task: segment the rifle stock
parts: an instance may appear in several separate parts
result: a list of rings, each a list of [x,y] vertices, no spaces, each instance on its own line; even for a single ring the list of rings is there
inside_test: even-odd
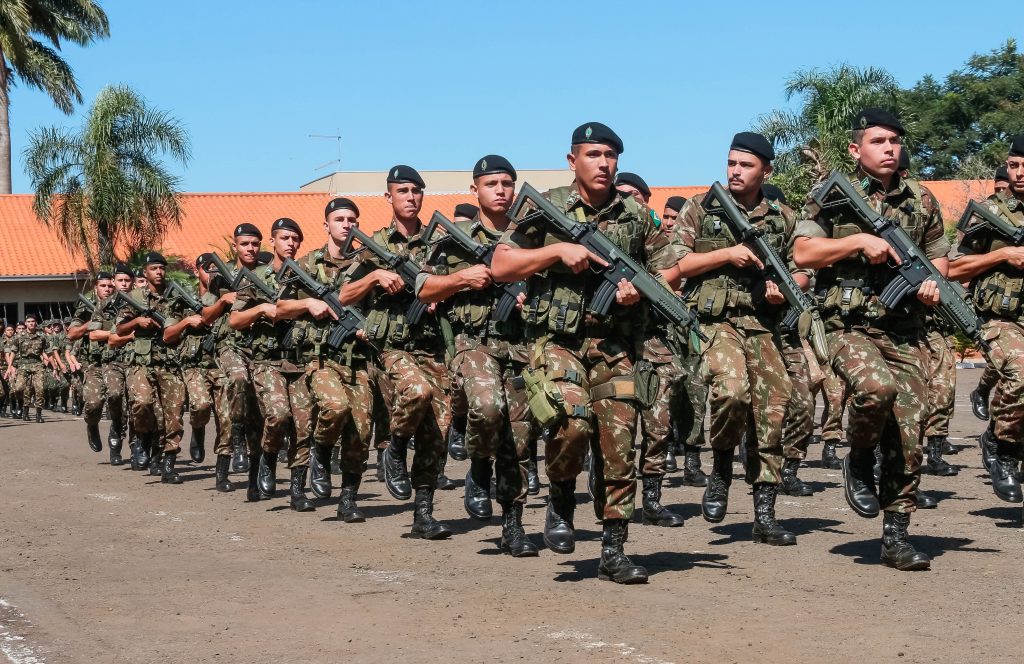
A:
[[[402,278],[409,292],[415,294],[416,277],[422,270],[419,264],[414,261],[411,257],[398,255],[381,246],[370,237],[357,228],[351,228],[341,253],[347,258],[353,258],[364,250],[368,250],[387,266],[388,270],[396,273]],[[406,324],[413,325],[418,323],[429,306],[415,297],[406,312]],[[353,240],[358,240],[361,248],[357,249],[352,248]]]

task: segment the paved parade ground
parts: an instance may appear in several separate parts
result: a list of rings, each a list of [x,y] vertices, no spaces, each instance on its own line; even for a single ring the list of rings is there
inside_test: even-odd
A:
[[[158,478],[107,464],[107,454],[89,451],[81,419],[50,414],[42,426],[0,419],[0,652],[16,664],[71,662],[481,662],[492,661],[685,662],[820,661],[908,662],[1021,661],[1024,643],[1019,626],[1024,546],[1020,507],[998,501],[989,487],[976,442],[984,425],[970,414],[966,397],[980,371],[962,370],[951,439],[961,452],[947,459],[961,468],[956,478],[923,477],[923,485],[940,501],[938,510],[916,512],[911,527],[912,542],[934,559],[931,572],[906,573],[878,566],[881,521],[854,516],[842,497],[841,471],[821,470],[817,445],[800,475],[818,491],[812,498],[779,497],[778,518],[800,538],[795,548],[751,544],[752,503],[738,473],[725,522],[713,527],[698,516],[702,489],[678,486],[678,475],[670,475],[664,503],[688,517],[685,527],[672,530],[631,524],[628,553],[651,572],[650,584],[624,587],[596,579],[601,535],[588,501],[577,508],[577,553],[516,559],[498,553],[499,519],[485,525],[468,519],[462,506],[462,481],[469,464],[449,461],[447,472],[461,487],[439,494],[435,514],[456,532],[447,542],[407,539],[413,505],[392,500],[368,470],[360,495],[367,523],[347,525],[334,519],[337,497],[302,515],[287,509],[285,473],[279,473],[279,499],[244,504],[244,491],[221,495],[213,489],[212,456],[200,467],[183,464],[184,485],[161,485]],[[523,521],[539,546],[547,489],[530,498]],[[585,502],[585,477],[576,489]]]

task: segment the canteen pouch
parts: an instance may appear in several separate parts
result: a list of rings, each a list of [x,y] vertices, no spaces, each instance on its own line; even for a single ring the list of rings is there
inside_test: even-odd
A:
[[[660,378],[653,364],[647,360],[640,360],[634,368],[635,398],[640,407],[647,409],[652,408],[655,403],[659,392],[660,382]]]
[[[566,413],[564,399],[556,384],[549,378],[543,370],[526,367],[521,374],[522,386],[526,391],[529,410],[541,428],[547,428],[557,423]]]

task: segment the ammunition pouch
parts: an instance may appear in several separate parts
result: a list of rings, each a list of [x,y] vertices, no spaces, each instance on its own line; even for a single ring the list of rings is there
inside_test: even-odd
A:
[[[590,419],[592,412],[588,407],[567,405],[557,384],[558,381],[582,384],[582,377],[575,371],[559,371],[548,373],[541,369],[534,369],[527,367],[522,372],[520,376],[511,380],[513,387],[526,390],[528,406],[532,415],[541,428],[547,429],[559,424],[567,417]]]
[[[976,309],[980,312],[1003,318],[1014,319],[1019,318],[1022,312],[1022,291],[1024,291],[1024,275],[1015,277],[1000,271],[989,274],[977,282],[974,289],[974,302]]]

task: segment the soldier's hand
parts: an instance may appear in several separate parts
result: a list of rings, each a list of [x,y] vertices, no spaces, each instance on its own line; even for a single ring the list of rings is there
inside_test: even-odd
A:
[[[745,268],[755,266],[759,269],[763,269],[763,263],[749,247],[743,244],[740,244],[727,249],[729,261],[734,267]]]
[[[1004,261],[1008,264],[1017,269],[1024,269],[1024,247],[1006,247],[998,251],[1002,252]]]
[[[197,328],[203,326],[202,316],[198,315],[192,315],[185,319],[188,326],[192,328]]]
[[[940,303],[940,294],[937,283],[933,280],[928,279],[922,283],[917,293],[917,298],[923,303],[930,306],[934,306]]]
[[[397,294],[405,288],[405,284],[401,277],[394,273],[383,269],[376,269],[373,274],[377,284],[389,294]]]
[[[367,339],[366,331],[360,328],[356,330],[355,335],[358,340],[366,341]]]
[[[151,318],[147,317],[141,317],[137,319],[138,328],[139,326],[143,329],[151,329],[155,327],[159,327],[159,324]]]
[[[577,274],[589,268],[592,262],[602,267],[606,267],[608,263],[598,256],[581,245],[566,242],[562,244],[560,255],[561,260],[573,273]]]
[[[778,304],[782,304],[785,300],[784,296],[776,283],[770,280],[766,280],[765,299],[768,303],[777,305]]]
[[[493,283],[493,279],[490,270],[486,265],[478,264],[465,269],[458,272],[462,280],[464,287],[473,290],[480,290],[487,287]]]
[[[429,303],[426,309],[426,312],[430,314],[434,314],[436,312],[437,308],[437,303]]]
[[[222,303],[232,304],[232,306],[235,301],[237,296],[237,291],[229,291],[221,296],[218,300]]]
[[[277,315],[277,309],[276,304],[272,303],[264,303],[260,305],[260,313],[267,319],[272,322],[276,321]]]
[[[525,304],[526,298],[526,293],[519,293],[516,297],[516,306],[517,310],[522,310]]]
[[[310,315],[319,320],[329,316],[336,320],[338,318],[334,311],[324,302],[320,300],[311,298],[307,303],[307,310]]]
[[[884,263],[891,260],[896,264],[900,264],[901,260],[887,241],[877,236],[867,233],[860,233],[856,236],[860,240],[861,248],[860,253],[872,264],[877,264]]]
[[[617,286],[616,298],[616,302],[621,305],[628,306],[635,304],[640,300],[640,295],[633,284],[625,279],[620,279]]]

